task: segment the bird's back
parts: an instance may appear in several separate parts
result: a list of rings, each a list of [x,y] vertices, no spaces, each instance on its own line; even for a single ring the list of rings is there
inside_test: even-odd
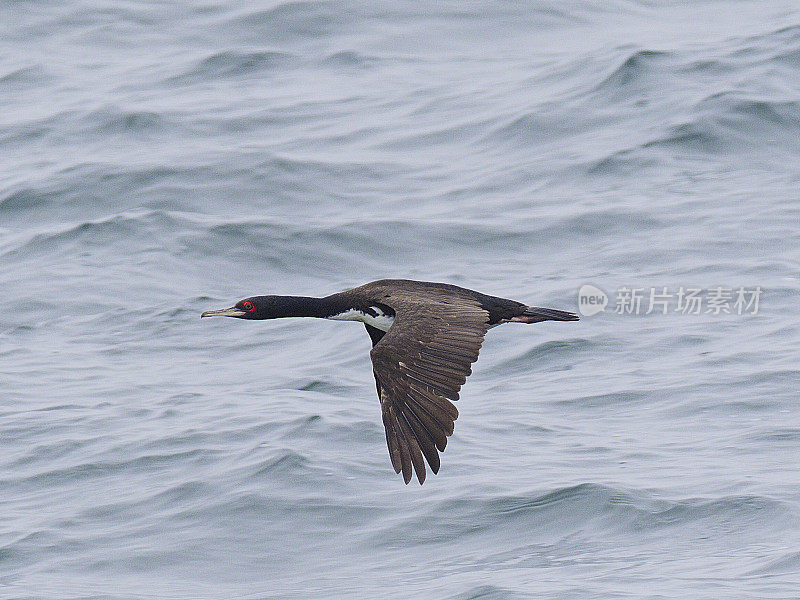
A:
[[[512,317],[523,312],[527,305],[516,301],[489,295],[451,284],[400,279],[383,279],[360,286],[344,293],[370,298],[396,308],[429,305],[434,309],[437,304],[445,305],[463,302],[470,304],[476,304],[489,313],[489,322],[493,324]]]

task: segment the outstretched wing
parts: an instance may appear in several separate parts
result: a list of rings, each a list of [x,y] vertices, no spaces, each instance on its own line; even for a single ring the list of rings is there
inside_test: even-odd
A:
[[[395,311],[395,320],[388,332],[374,346],[370,353],[380,401],[390,457],[395,471],[403,474],[404,482],[409,483],[414,470],[421,485],[426,475],[425,459],[434,473],[438,472],[440,464],[438,452],[444,451],[448,436],[452,434],[458,411],[451,401],[458,400],[460,388],[471,371],[471,363],[476,360],[488,326],[488,314],[473,299],[450,299],[436,303],[406,301],[390,304]]]

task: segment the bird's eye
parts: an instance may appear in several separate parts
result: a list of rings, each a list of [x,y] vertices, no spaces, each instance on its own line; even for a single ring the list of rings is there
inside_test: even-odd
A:
[[[242,308],[247,311],[250,312],[254,311],[255,307],[253,303],[249,301],[244,301],[242,304]]]

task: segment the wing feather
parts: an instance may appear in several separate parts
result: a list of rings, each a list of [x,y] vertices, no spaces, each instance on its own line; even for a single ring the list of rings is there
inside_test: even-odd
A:
[[[432,416],[438,417],[441,423],[448,427],[448,435],[452,435],[452,424],[458,417],[458,409],[450,401],[445,398],[437,396],[426,390],[420,388],[410,381],[406,391],[408,397],[425,408]]]
[[[390,330],[372,347],[371,358],[381,403],[388,448],[393,467],[408,484],[414,472],[420,484],[426,479],[425,461],[436,474],[440,466],[439,452],[445,451],[448,436],[452,435],[458,411],[451,401],[458,400],[460,389],[471,372],[471,363],[476,360],[488,326],[488,313],[472,298],[448,298],[446,303],[407,295],[399,298],[385,296],[380,300],[395,311],[395,318]]]
[[[427,431],[439,451],[443,451],[446,446],[447,438],[453,431],[429,414],[415,399],[410,399],[408,403],[408,407],[422,427]],[[437,463],[438,466],[438,455],[436,455]],[[432,461],[427,456],[429,463]]]
[[[400,443],[394,421],[393,409],[389,407],[382,411],[382,418],[384,425],[391,462],[396,473],[400,473],[402,466],[402,457],[400,449]]]
[[[413,409],[409,406],[409,410],[403,412],[419,445],[421,451],[434,473],[438,473],[440,462],[436,444],[433,438],[433,433],[428,430],[418,419]]]
[[[399,446],[399,451],[402,474],[404,480],[407,485],[410,481],[412,476],[412,467],[411,450],[410,446],[411,442],[407,439],[402,427],[399,416],[395,410],[392,410],[391,414],[394,429],[397,435]]]
[[[425,465],[419,443],[408,422],[405,413],[401,412],[396,417],[405,440],[410,457],[410,461],[421,485],[424,482],[426,474]],[[411,477],[410,468],[406,478],[406,469],[403,469],[405,483],[409,483]]]

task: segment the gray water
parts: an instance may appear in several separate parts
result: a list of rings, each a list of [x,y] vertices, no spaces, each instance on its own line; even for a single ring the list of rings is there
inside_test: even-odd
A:
[[[420,598],[467,599],[800,598],[800,367],[798,299],[800,288],[800,8],[795,2],[588,0],[514,2],[6,2],[0,4],[0,597],[17,599]],[[445,281],[541,306],[579,310],[578,289],[590,284],[608,295],[606,310],[577,322],[504,326],[490,331],[458,404],[460,414],[437,475],[407,486],[391,470],[369,360],[369,338],[359,324],[302,319],[260,322],[199,318],[199,313],[259,293],[323,295],[383,277]],[[680,310],[679,292],[700,289],[701,311]],[[626,288],[643,295],[639,309],[624,303]],[[650,295],[667,292],[668,304],[650,306]],[[735,305],[739,289],[760,302]],[[730,296],[714,314],[712,295]]]

